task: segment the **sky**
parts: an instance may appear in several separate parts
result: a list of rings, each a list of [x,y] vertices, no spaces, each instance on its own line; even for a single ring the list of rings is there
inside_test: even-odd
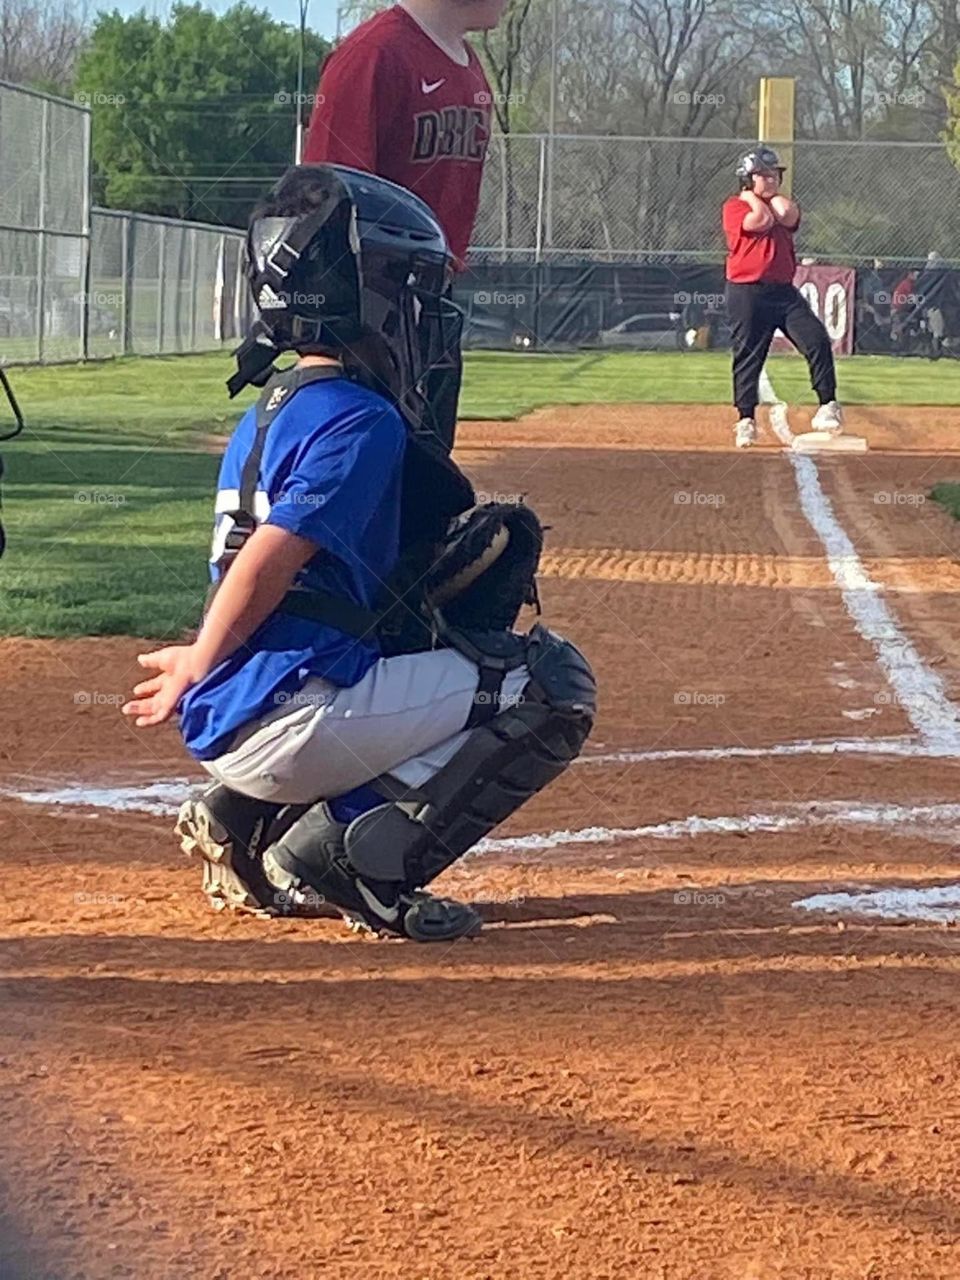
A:
[[[327,37],[331,37],[336,33],[338,0],[309,0],[307,23],[310,28]],[[90,7],[94,9],[118,10],[124,14],[132,14],[144,8],[148,14],[163,16],[170,10],[169,0],[101,0],[101,3],[95,3]],[[299,0],[250,0],[256,7],[266,9],[275,19],[299,26]],[[204,0],[204,6],[220,13],[231,7],[232,0]]]

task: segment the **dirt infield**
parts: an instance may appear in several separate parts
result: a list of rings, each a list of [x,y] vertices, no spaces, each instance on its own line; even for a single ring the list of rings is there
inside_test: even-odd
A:
[[[855,410],[849,425],[872,441],[869,455],[795,465],[773,437],[748,454],[731,450],[728,412],[693,407],[569,409],[515,423],[465,425],[460,450],[482,493],[527,494],[551,529],[542,585],[547,620],[587,648],[601,677],[602,711],[587,757],[447,878],[451,891],[480,900],[489,925],[481,941],[435,950],[358,940],[333,922],[264,922],[209,913],[198,892],[199,873],[176,852],[166,811],[197,771],[185,762],[173,729],[137,734],[116,708],[135,676],[136,641],[0,641],[0,828],[5,887],[0,913],[0,1274],[4,1280],[401,1278],[408,1280],[943,1280],[958,1273],[960,1156],[957,824],[960,819],[959,527],[924,497],[931,484],[960,472],[957,415],[941,410]]]

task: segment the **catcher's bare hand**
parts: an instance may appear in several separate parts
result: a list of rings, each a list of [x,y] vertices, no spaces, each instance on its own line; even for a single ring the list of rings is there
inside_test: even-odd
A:
[[[183,695],[195,681],[193,673],[194,645],[173,645],[150,653],[138,655],[138,663],[146,669],[156,671],[158,674],[136,685],[133,690],[134,698],[122,707],[122,714],[135,718],[136,727],[146,727],[164,723],[174,714]]]

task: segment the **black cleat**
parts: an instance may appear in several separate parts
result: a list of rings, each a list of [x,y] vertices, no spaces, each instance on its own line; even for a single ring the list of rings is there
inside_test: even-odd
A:
[[[310,866],[297,858],[280,840],[263,851],[263,871],[277,894],[296,895],[313,891],[339,910],[351,927],[380,934],[390,934],[419,942],[447,942],[478,935],[482,928],[482,920],[474,908],[451,899],[439,898],[421,891],[409,892],[396,883],[372,881],[359,876],[353,871],[344,855],[324,849],[322,858]]]
[[[329,913],[322,899],[314,893],[301,897],[279,894],[265,877],[259,854],[269,836],[273,839],[283,818],[283,807],[273,803],[255,800],[215,783],[196,799],[186,801],[181,807],[175,829],[185,853],[203,859],[203,891],[214,910],[228,909],[261,917],[288,916],[315,916]]]

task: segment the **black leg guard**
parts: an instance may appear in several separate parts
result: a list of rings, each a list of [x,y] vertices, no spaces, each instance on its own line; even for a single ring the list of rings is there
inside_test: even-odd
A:
[[[393,801],[370,811],[353,821],[344,837],[350,862],[363,876],[392,879],[403,877],[408,887],[421,887],[431,882],[502,821],[561,774],[579,754],[593,724],[596,708],[596,682],[587,660],[570,642],[538,625],[529,636],[527,660],[531,676],[520,701],[473,730],[451,761],[419,789],[408,789],[388,775],[372,784]]]

